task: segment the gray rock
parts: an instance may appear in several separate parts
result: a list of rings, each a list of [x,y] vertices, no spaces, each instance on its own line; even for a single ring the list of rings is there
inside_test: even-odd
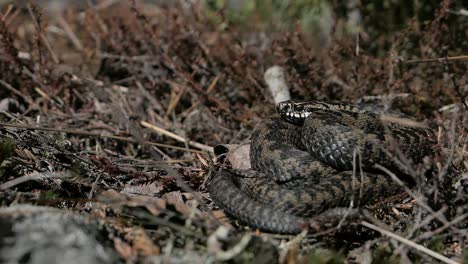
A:
[[[13,207],[0,208],[0,263],[28,263],[32,264],[45,263],[114,263],[119,262],[119,258],[108,239],[108,235],[102,226],[98,221],[75,213],[48,207],[35,206],[29,205],[18,205]]]

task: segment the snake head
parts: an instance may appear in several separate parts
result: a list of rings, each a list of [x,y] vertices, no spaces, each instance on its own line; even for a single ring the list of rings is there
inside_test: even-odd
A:
[[[311,103],[309,102],[308,102],[288,100],[288,101],[279,102],[276,107],[277,112],[283,120],[298,125],[302,125],[304,121],[309,114],[311,109],[308,109],[307,105]]]
[[[296,125],[302,125],[308,116],[315,111],[337,111],[353,113],[358,113],[369,112],[367,108],[360,106],[349,104],[345,104],[338,102],[307,101],[303,101],[287,100],[289,101],[284,101],[277,104],[276,109],[281,118],[286,121]]]

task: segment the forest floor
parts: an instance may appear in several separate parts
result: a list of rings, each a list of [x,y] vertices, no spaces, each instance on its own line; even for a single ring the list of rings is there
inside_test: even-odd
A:
[[[467,63],[462,56],[468,55],[467,16],[455,13],[447,0],[431,11],[433,17],[427,21],[407,20],[405,27],[391,32],[367,31],[364,26],[359,35],[332,37],[319,43],[296,26],[285,28],[256,26],[255,19],[245,24],[230,23],[221,12],[209,12],[198,5],[136,5],[123,2],[79,10],[67,9],[63,14],[53,16],[32,5],[27,8],[1,7],[0,34],[0,206],[26,203],[67,209],[101,219],[115,229],[114,245],[121,259],[132,262],[155,258],[172,262],[204,262],[227,260],[238,263],[251,262],[298,262],[333,263],[383,260],[393,263],[405,262],[468,261],[468,226],[467,97],[468,86]],[[275,112],[273,99],[264,80],[264,72],[274,64],[284,67],[292,98],[304,100],[332,100],[352,103],[366,98],[393,99],[391,106],[431,126],[437,141],[436,155],[426,162],[434,169],[417,187],[386,202],[379,207],[373,227],[358,225],[348,230],[294,237],[253,232],[226,217],[210,199],[206,186],[221,164],[211,151],[218,144],[245,144],[257,123]]]

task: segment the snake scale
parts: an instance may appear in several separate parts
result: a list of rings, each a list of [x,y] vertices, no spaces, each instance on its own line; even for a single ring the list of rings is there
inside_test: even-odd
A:
[[[402,155],[415,163],[421,162],[424,157],[431,154],[434,146],[429,128],[409,125],[404,122],[384,121],[381,109],[369,105],[334,103],[315,101],[306,102],[288,101],[277,104],[278,114],[261,122],[254,131],[251,138],[250,148],[251,170],[221,169],[213,178],[208,187],[210,195],[216,204],[229,215],[243,224],[268,232],[291,234],[299,233],[308,226],[310,217],[324,214],[334,208],[349,206],[351,201],[358,206],[387,197],[402,190],[391,177],[379,170],[376,163],[395,173],[402,179],[410,182],[411,178],[397,161]],[[390,113],[394,116],[408,120],[401,114]]]

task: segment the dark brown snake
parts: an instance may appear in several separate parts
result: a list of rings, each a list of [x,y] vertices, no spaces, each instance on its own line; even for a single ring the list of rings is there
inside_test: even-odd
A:
[[[391,177],[379,170],[377,164],[393,172],[404,180],[410,180],[402,166],[398,165],[398,158],[403,156],[415,163],[421,162],[424,157],[432,153],[434,144],[429,129],[419,126],[408,125],[404,122],[391,122],[383,118],[381,110],[367,105],[356,105],[337,103],[287,101],[277,105],[278,115],[265,120],[258,125],[252,135],[250,148],[251,170],[221,169],[212,180],[209,186],[210,195],[216,204],[230,216],[247,225],[268,232],[293,234],[301,232],[308,224],[309,219],[334,208],[349,206],[351,201],[358,206],[390,196],[401,190]]]

